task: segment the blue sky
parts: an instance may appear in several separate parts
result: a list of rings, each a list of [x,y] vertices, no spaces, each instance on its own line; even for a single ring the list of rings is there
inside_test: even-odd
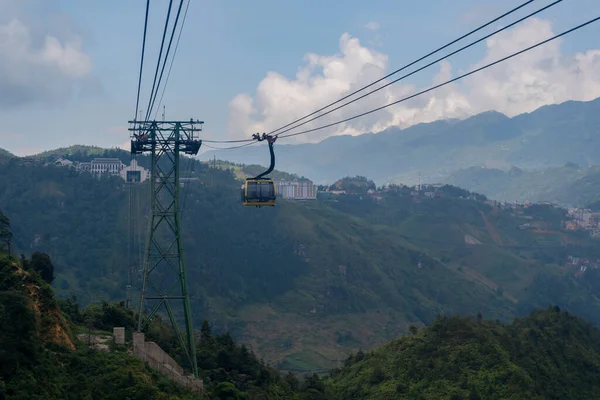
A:
[[[257,87],[269,71],[275,71],[291,81],[305,62],[307,52],[330,57],[340,52],[340,38],[345,32],[360,40],[360,46],[387,56],[382,74],[397,68],[522,2],[519,1],[476,0],[382,1],[290,1],[258,0],[249,2],[191,0],[190,10],[164,100],[168,119],[198,118],[205,121],[206,135],[213,138],[243,137],[247,132],[232,133],[229,102],[242,92],[254,98]],[[78,39],[91,64],[91,69],[75,85],[63,76],[42,96],[33,95],[35,88],[25,87],[24,83],[0,82],[12,90],[27,89],[32,100],[11,104],[9,100],[0,109],[0,147],[22,154],[78,143],[99,145],[108,147],[122,145],[128,138],[126,121],[134,115],[145,0],[53,0],[0,0],[0,28],[16,18],[31,32],[33,50],[46,35],[55,36],[62,44]],[[600,3],[596,0],[567,0],[539,16],[550,23],[555,34],[600,13]],[[146,108],[168,1],[152,0],[147,52],[142,90],[142,109]],[[573,34],[563,41],[560,57],[599,48],[600,23]],[[485,44],[450,60],[454,71],[467,68],[482,59],[486,53]],[[273,123],[295,119],[292,114],[280,109],[277,119],[262,118],[260,108],[252,121],[258,130]],[[417,87],[427,86],[441,69],[432,67],[409,80]],[[49,90],[61,90],[60,83],[79,92],[72,96],[52,97]],[[523,15],[551,1],[537,0],[517,14]],[[0,52],[0,72],[8,54]],[[323,103],[316,98],[309,101],[315,107]],[[375,23],[380,27],[375,30],[367,28],[368,23]],[[19,68],[14,61],[11,67],[14,75]],[[55,76],[46,71],[48,80],[53,81]],[[29,73],[36,74],[34,67],[30,66]],[[374,123],[366,129],[380,126]]]

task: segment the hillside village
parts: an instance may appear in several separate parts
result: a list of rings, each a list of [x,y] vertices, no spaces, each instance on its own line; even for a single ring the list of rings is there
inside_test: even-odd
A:
[[[330,185],[315,185],[310,179],[274,179],[279,197],[286,200],[311,200],[336,201],[337,196],[350,195],[366,196],[376,201],[382,200],[386,193],[394,193],[404,196],[411,196],[414,203],[429,199],[437,199],[447,196],[458,197],[462,199],[481,201],[494,208],[512,211],[514,215],[524,219],[519,229],[545,230],[544,222],[523,211],[533,206],[554,206],[548,201],[518,203],[514,202],[502,202],[488,199],[482,195],[461,190],[456,191],[452,186],[440,183],[434,184],[419,184],[415,186],[409,186],[401,184],[388,184],[378,187],[371,181],[364,177],[359,176],[352,178],[348,177],[341,179]],[[119,158],[96,158],[85,162],[73,161],[59,156],[52,164],[75,169],[82,172],[88,172],[96,175],[109,174],[115,176],[119,176],[128,183],[141,183],[150,178],[150,170],[139,165],[135,159],[131,161],[130,165],[125,165]],[[595,212],[589,209],[579,208],[569,208],[560,225],[561,230],[572,231],[583,231],[588,232],[590,236],[596,238],[600,237],[600,212]],[[183,182],[198,179],[191,177],[181,178]]]

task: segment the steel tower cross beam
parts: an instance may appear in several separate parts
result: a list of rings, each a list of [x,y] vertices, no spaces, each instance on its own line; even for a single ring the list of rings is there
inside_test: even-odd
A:
[[[151,207],[152,213],[149,224],[143,270],[143,279],[140,302],[138,326],[138,331],[142,331],[163,305],[172,324],[193,374],[198,378],[198,371],[190,303],[183,252],[179,202],[180,154],[197,155],[201,145],[197,133],[202,130],[203,121],[190,119],[189,121],[128,121],[134,125],[128,129],[131,133],[131,154],[151,153]],[[177,311],[182,312],[185,320],[185,339],[179,328],[175,315]],[[151,309],[147,316],[143,313],[146,302]],[[173,310],[172,304],[180,304],[182,309]]]

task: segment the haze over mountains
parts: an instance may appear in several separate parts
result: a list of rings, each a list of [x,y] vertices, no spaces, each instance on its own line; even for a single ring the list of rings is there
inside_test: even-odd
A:
[[[390,182],[416,184],[420,173],[422,182],[441,182],[455,171],[476,166],[505,169],[515,166],[524,169],[539,169],[562,166],[569,162],[575,162],[582,166],[600,164],[600,112],[600,98],[588,102],[570,101],[561,104],[545,106],[534,111],[510,118],[495,111],[484,112],[464,120],[444,120],[415,125],[405,129],[391,128],[376,134],[368,133],[358,136],[335,136],[314,144],[286,145],[284,139],[276,144],[277,169],[303,175],[320,184],[330,183],[341,176],[365,175],[380,185]],[[239,163],[266,165],[268,161],[268,152],[265,146],[251,146],[238,149],[205,152],[201,159],[217,158]]]
[[[493,168],[473,167],[457,171],[445,179],[444,182],[484,194],[489,197],[501,201],[507,201],[523,203],[527,201],[547,201],[564,206],[577,207],[586,207],[600,200],[600,166],[584,167],[570,162],[560,167],[553,167],[536,171],[528,171],[513,167],[507,171]],[[591,208],[597,209],[597,205]]]

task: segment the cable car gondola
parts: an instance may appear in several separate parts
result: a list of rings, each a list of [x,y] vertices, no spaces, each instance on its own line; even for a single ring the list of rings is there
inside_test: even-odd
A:
[[[273,147],[276,137],[264,134],[261,138],[257,133],[252,136],[259,141],[267,140],[271,157],[270,166],[266,171],[253,178],[247,178],[241,189],[242,201],[245,206],[254,206],[258,207],[267,206],[275,206],[276,194],[276,188],[272,179],[263,177],[273,171],[275,163],[275,159]]]

